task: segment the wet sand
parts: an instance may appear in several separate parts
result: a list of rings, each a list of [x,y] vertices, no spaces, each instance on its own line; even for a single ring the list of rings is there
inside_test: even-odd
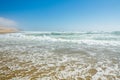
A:
[[[35,63],[29,60],[29,61],[20,60],[18,57],[13,57],[2,55],[0,57],[0,80],[92,80],[94,79],[94,75],[98,73],[99,71],[95,67],[97,62],[93,59],[89,59],[86,63],[83,64],[82,62],[75,60],[69,60],[61,62],[60,62],[60,57],[59,57],[59,61],[57,56],[61,56],[60,55],[56,56],[52,57],[50,56],[46,58],[42,57],[41,58],[39,61],[41,62],[46,60],[48,62],[35,64]],[[106,74],[103,73],[106,80],[116,80],[120,79],[120,76],[116,76],[111,74]],[[102,65],[104,64],[101,65],[98,65],[101,70],[102,71],[104,71],[108,68]],[[99,77],[97,80],[102,80],[100,76]],[[113,61],[115,65],[118,62],[114,61]],[[52,59],[53,57],[55,61],[52,61],[51,57]],[[115,72],[111,70],[111,72],[109,73],[113,73]],[[57,63],[56,61],[58,61],[59,62]],[[45,59],[49,59],[47,60]],[[59,63],[59,65],[57,64]]]
[[[2,59],[1,57],[0,62],[1,62],[0,71],[2,71],[2,73],[0,73],[0,79],[3,80],[8,80],[14,78],[16,78],[16,80],[17,80],[17,78],[17,77],[23,79],[21,78],[26,78],[27,80],[31,79],[29,80],[36,80],[38,78],[42,78],[40,79],[44,78],[44,79],[48,77],[53,80],[71,80],[75,79],[79,80],[83,80],[83,78],[79,76],[81,76],[81,73],[79,72],[76,73],[76,75],[66,77],[65,79],[64,75],[65,74],[61,72],[67,70],[69,74],[74,71],[74,68],[76,68],[80,67],[80,66],[84,68],[88,66],[87,65],[79,64],[77,64],[77,61],[66,62],[61,64],[62,65],[56,66],[55,63],[50,63],[52,66],[51,67],[46,64],[35,65],[31,63],[33,62],[29,61],[27,62],[23,61],[20,61],[16,58],[6,58]],[[96,74],[97,70],[93,68],[94,69],[90,69],[86,72],[82,72],[85,74],[89,74],[90,75],[85,77],[86,80],[90,80],[92,76],[92,75]],[[6,65],[8,64],[12,66],[20,67],[19,69],[13,70]],[[74,65],[75,67],[73,67]],[[68,68],[69,66],[69,70]]]

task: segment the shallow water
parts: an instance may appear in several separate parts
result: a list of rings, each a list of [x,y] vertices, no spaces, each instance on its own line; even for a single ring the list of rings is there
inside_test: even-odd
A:
[[[117,32],[78,32],[74,33],[66,32],[27,32],[15,33],[0,35],[0,79],[3,80],[10,80],[8,79],[15,80],[66,80],[119,80],[120,78],[120,32],[116,31]]]

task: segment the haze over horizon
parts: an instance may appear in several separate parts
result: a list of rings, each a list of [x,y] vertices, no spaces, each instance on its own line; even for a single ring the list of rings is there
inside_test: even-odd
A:
[[[20,29],[27,31],[120,31],[120,4],[120,0],[18,0],[1,0],[0,5],[0,25],[10,26],[17,27]]]

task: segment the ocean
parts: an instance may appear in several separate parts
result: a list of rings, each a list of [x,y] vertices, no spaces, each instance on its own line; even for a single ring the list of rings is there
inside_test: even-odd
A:
[[[120,31],[106,32],[49,32],[29,31],[25,31],[17,33],[1,34],[0,37],[0,79],[3,80],[55,80],[120,80]]]

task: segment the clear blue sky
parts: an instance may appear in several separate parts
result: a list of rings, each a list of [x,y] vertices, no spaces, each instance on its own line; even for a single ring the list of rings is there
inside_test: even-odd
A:
[[[4,17],[15,21],[18,23],[20,29],[27,30],[31,30],[48,31],[92,31],[90,30],[97,31],[105,31],[120,30],[120,0],[0,0],[0,17]]]

